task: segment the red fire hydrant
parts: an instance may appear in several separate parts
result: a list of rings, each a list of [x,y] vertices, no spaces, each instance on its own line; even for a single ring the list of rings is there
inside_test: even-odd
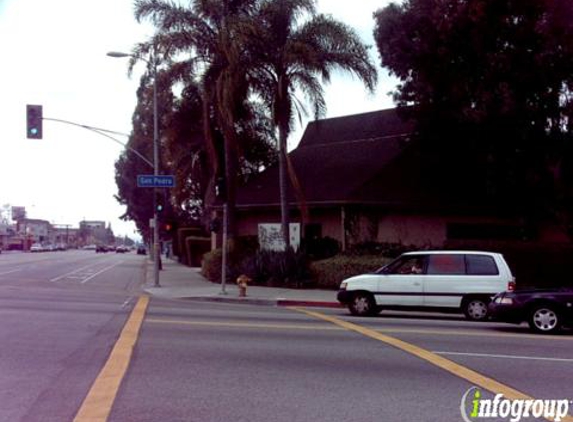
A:
[[[247,276],[243,274],[237,278],[237,284],[239,288],[239,297],[245,297],[247,296],[246,292],[248,283],[252,280]]]

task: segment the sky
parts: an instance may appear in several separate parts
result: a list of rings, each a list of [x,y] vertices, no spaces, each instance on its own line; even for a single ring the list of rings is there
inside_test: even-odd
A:
[[[0,158],[0,205],[25,206],[28,217],[48,220],[54,224],[69,224],[76,228],[81,220],[109,221],[115,235],[137,237],[134,224],[118,219],[126,210],[113,198],[117,193],[114,164],[124,148],[118,143],[82,128],[51,121],[43,122],[43,140],[26,139],[26,104],[42,104],[44,117],[64,120],[128,134],[131,130],[131,117],[136,104],[136,91],[143,66],[137,67],[130,79],[127,74],[127,60],[108,57],[106,53],[110,51],[130,52],[135,44],[147,40],[155,30],[149,23],[138,24],[133,15],[133,0],[101,0],[94,2],[79,0],[0,0]],[[346,75],[336,75],[325,89],[328,118],[388,108],[393,106],[389,93],[397,83],[382,69],[372,34],[374,23],[371,13],[388,4],[389,0],[363,0],[352,2],[341,0],[321,0],[317,2],[319,12],[329,14],[355,28],[365,43],[372,45],[371,55],[379,71],[379,83],[375,95],[369,94],[360,82]],[[290,137],[289,148],[295,147],[303,133],[307,120]],[[128,138],[114,135],[122,143]]]

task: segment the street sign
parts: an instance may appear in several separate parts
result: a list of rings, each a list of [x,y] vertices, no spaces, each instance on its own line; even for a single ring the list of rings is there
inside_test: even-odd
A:
[[[159,176],[151,175],[137,175],[137,187],[162,188],[171,188],[175,186],[175,180],[173,175],[157,175]]]

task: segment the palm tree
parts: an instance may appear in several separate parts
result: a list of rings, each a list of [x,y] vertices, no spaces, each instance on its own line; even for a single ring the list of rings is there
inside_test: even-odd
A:
[[[167,59],[179,61],[172,65],[172,77],[199,78],[203,103],[203,124],[212,170],[212,176],[206,202],[211,205],[214,201],[214,188],[217,178],[224,175],[226,182],[226,201],[229,211],[229,232],[231,236],[234,231],[235,194],[238,172],[239,155],[235,125],[248,94],[244,66],[244,48],[239,43],[241,38],[235,35],[252,15],[257,0],[194,0],[186,7],[167,0],[136,0],[135,5],[135,15],[137,20],[150,19],[157,28],[157,33],[149,42],[139,45],[134,52],[135,56],[141,56],[155,48]],[[224,154],[225,162],[223,171],[220,168],[214,131],[214,126],[218,127],[223,134]]]
[[[317,14],[314,0],[264,0],[259,2],[256,17],[243,35],[251,56],[249,69],[250,83],[253,90],[261,97],[272,113],[273,122],[279,134],[279,177],[282,232],[285,244],[289,246],[289,217],[287,199],[287,170],[300,203],[302,194],[293,169],[289,162],[287,151],[287,141],[293,127],[295,112],[305,113],[304,108],[295,96],[297,90],[302,92],[313,107],[315,119],[324,114],[326,108],[322,83],[328,83],[334,69],[349,72],[364,82],[369,91],[373,91],[377,80],[377,72],[368,55],[368,47],[364,45],[355,31],[343,23],[323,14]],[[303,206],[303,224],[306,213]]]

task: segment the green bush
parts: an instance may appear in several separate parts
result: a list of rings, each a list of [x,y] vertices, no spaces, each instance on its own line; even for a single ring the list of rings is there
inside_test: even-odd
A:
[[[311,278],[307,256],[301,252],[296,252],[291,249],[285,252],[266,251],[234,248],[236,249],[228,255],[227,282],[234,282],[242,274],[249,276],[255,285],[298,287],[308,286]],[[222,274],[222,250],[218,249],[206,254],[203,259],[202,274],[212,282],[220,282]]]
[[[222,274],[222,249],[216,249],[204,254],[202,264],[202,275],[212,282],[220,282]]]
[[[310,278],[309,264],[307,256],[300,251],[296,252],[289,248],[286,252],[266,251],[258,251],[250,262],[248,269],[244,267],[246,271],[252,271],[249,275],[258,284],[273,286],[280,286],[301,287],[309,284]]]
[[[355,275],[372,272],[391,261],[391,259],[376,255],[354,256],[339,255],[332,258],[313,262],[310,267],[311,272],[314,284],[317,288],[332,289],[338,289],[342,280]]]
[[[327,259],[336,255],[340,252],[340,242],[333,238],[327,236],[320,238],[316,239],[304,240],[302,244],[302,248],[310,259],[315,260]]]

